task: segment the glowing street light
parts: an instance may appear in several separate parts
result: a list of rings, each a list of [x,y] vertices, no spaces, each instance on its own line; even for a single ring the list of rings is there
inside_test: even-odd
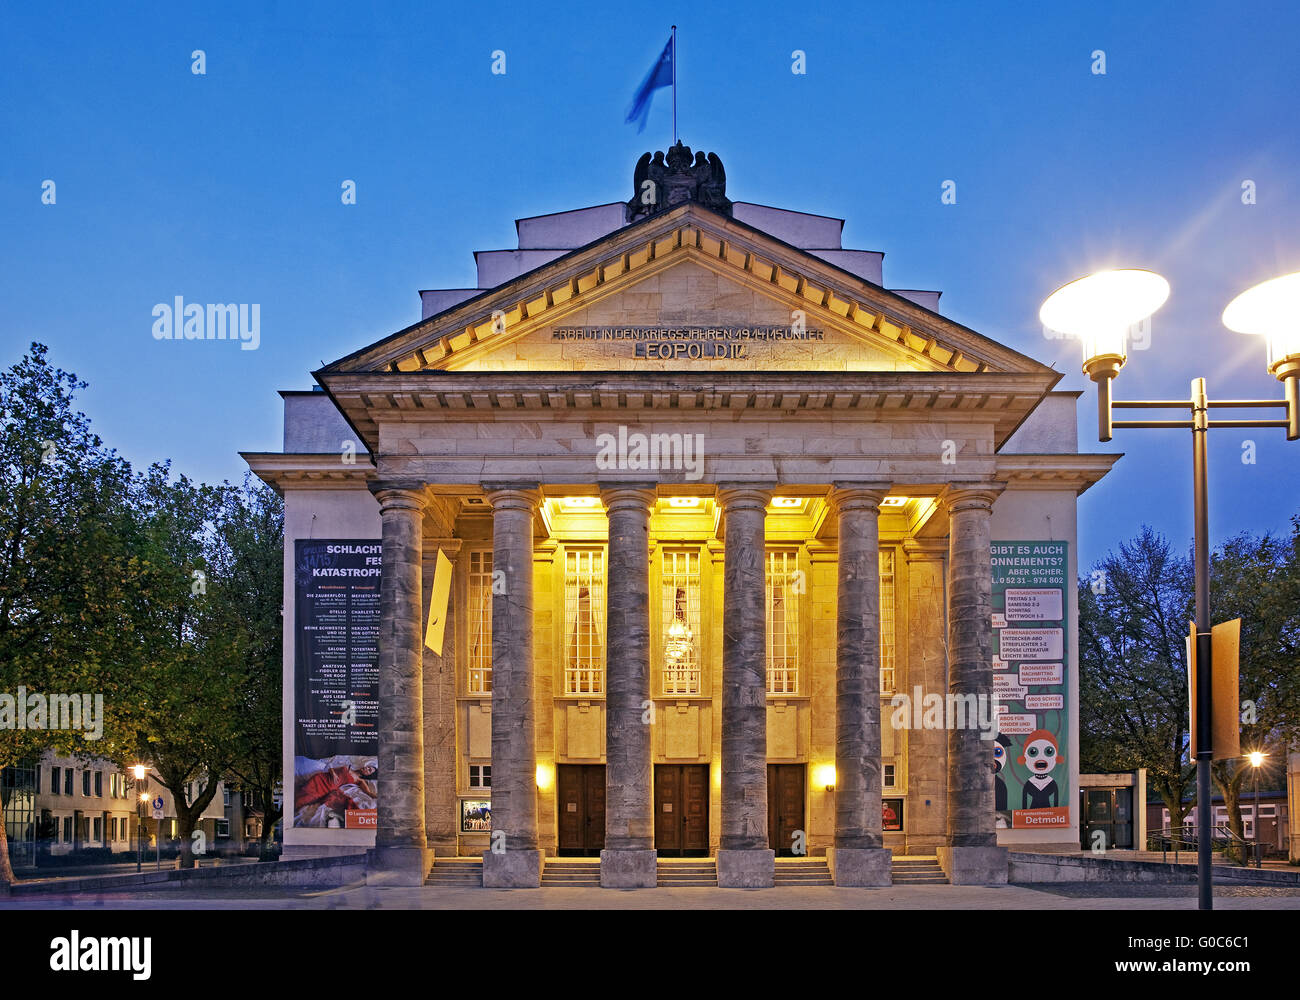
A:
[[[1113,428],[1180,428],[1192,430],[1195,540],[1196,720],[1197,746],[1191,749],[1196,759],[1198,818],[1206,815],[1211,797],[1210,766],[1213,759],[1211,684],[1212,675],[1209,594],[1207,435],[1209,428],[1283,427],[1290,441],[1300,436],[1300,272],[1263,282],[1236,297],[1223,313],[1223,323],[1234,331],[1263,335],[1267,338],[1268,371],[1284,383],[1283,400],[1208,400],[1204,378],[1193,379],[1189,400],[1112,401],[1111,384],[1127,360],[1127,331],[1159,309],[1169,297],[1169,284],[1160,274],[1140,269],[1103,270],[1062,286],[1043,302],[1039,315],[1046,328],[1080,338],[1083,348],[1083,371],[1098,387],[1098,440],[1111,441]],[[1207,822],[1198,820],[1198,870],[1199,908],[1212,909],[1211,846]],[[1181,409],[1190,412],[1190,419],[1113,421],[1113,409]],[[1262,409],[1285,408],[1285,419],[1209,419],[1210,408]]]
[[[1259,751],[1252,751],[1245,756],[1253,770],[1254,796],[1254,813],[1253,817],[1256,863],[1256,867],[1262,868],[1262,856],[1260,850],[1260,819],[1258,785],[1260,768],[1268,755]]]
[[[1095,378],[1094,371],[1109,370],[1113,377],[1127,360],[1127,331],[1160,309],[1169,296],[1170,288],[1166,279],[1152,271],[1137,269],[1113,269],[1097,272],[1064,285],[1045,300],[1040,310],[1040,319],[1049,329],[1076,337],[1082,342],[1085,361],[1084,372]]]

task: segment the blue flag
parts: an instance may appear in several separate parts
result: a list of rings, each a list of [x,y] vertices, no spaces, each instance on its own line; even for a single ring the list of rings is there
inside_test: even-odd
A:
[[[674,46],[671,36],[655,65],[651,69],[636,92],[628,111],[625,123],[629,124],[636,120],[639,133],[643,131],[647,120],[653,93],[657,89],[671,85],[673,81],[674,59]]]

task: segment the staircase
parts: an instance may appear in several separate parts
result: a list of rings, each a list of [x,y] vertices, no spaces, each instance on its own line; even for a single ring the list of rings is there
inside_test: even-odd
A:
[[[895,856],[891,863],[891,877],[894,885],[927,885],[950,884],[935,856]]]
[[[600,861],[583,858],[568,858],[548,857],[545,861],[540,885],[544,888],[600,888]]]
[[[465,888],[469,887],[480,888],[482,884],[482,859],[467,857],[435,857],[435,862],[425,882],[427,887]]]
[[[671,859],[659,858],[657,864],[657,886],[662,887],[678,888],[699,887],[717,887],[716,861],[712,858],[684,859]]]
[[[778,887],[797,886],[833,886],[833,882],[826,859],[822,857],[788,858],[777,858],[775,864],[774,886]]]

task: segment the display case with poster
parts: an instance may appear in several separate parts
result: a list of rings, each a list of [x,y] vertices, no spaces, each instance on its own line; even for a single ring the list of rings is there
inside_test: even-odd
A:
[[[1020,829],[1068,827],[1070,803],[1069,772],[1065,766],[1069,723],[1066,703],[1068,650],[1067,542],[1061,541],[998,541],[991,545],[993,652],[993,689],[998,702],[998,734],[990,743],[990,766],[994,772],[996,827]]]
[[[293,827],[371,829],[376,824],[378,788],[378,647],[382,546],[378,539],[295,540],[295,722]]]

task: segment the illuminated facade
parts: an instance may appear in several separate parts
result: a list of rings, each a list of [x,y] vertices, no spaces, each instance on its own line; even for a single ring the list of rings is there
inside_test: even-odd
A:
[[[485,885],[537,886],[546,857],[600,855],[603,885],[654,886],[656,864],[677,855],[714,858],[720,885],[771,885],[776,856],[827,856],[838,884],[887,885],[893,854],[936,855],[953,882],[1005,882],[1007,844],[1077,844],[1076,497],[1107,472],[1115,456],[1077,453],[1074,393],[1052,391],[1061,374],[938,314],[938,293],[885,290],[879,253],[841,248],[842,220],[726,200],[721,173],[673,149],[664,164],[639,164],[634,200],[517,221],[519,248],[477,253],[478,288],[424,292],[421,321],[318,371],[316,391],[285,392],[285,452],[244,456],[286,498],[285,768],[306,791],[286,813],[285,856],[370,850],[375,881],[420,884],[434,856],[483,856]],[[991,543],[1063,543],[1056,674],[1057,750],[1061,807],[1048,829],[1021,828],[996,816],[991,732],[920,712],[923,699],[996,693]],[[374,759],[302,753],[304,702],[322,688],[303,684],[303,608],[304,540],[382,540],[377,718],[344,694],[337,711],[379,736]],[[1038,725],[1027,710],[1008,746],[1026,756]],[[899,715],[895,694],[918,701]]]

